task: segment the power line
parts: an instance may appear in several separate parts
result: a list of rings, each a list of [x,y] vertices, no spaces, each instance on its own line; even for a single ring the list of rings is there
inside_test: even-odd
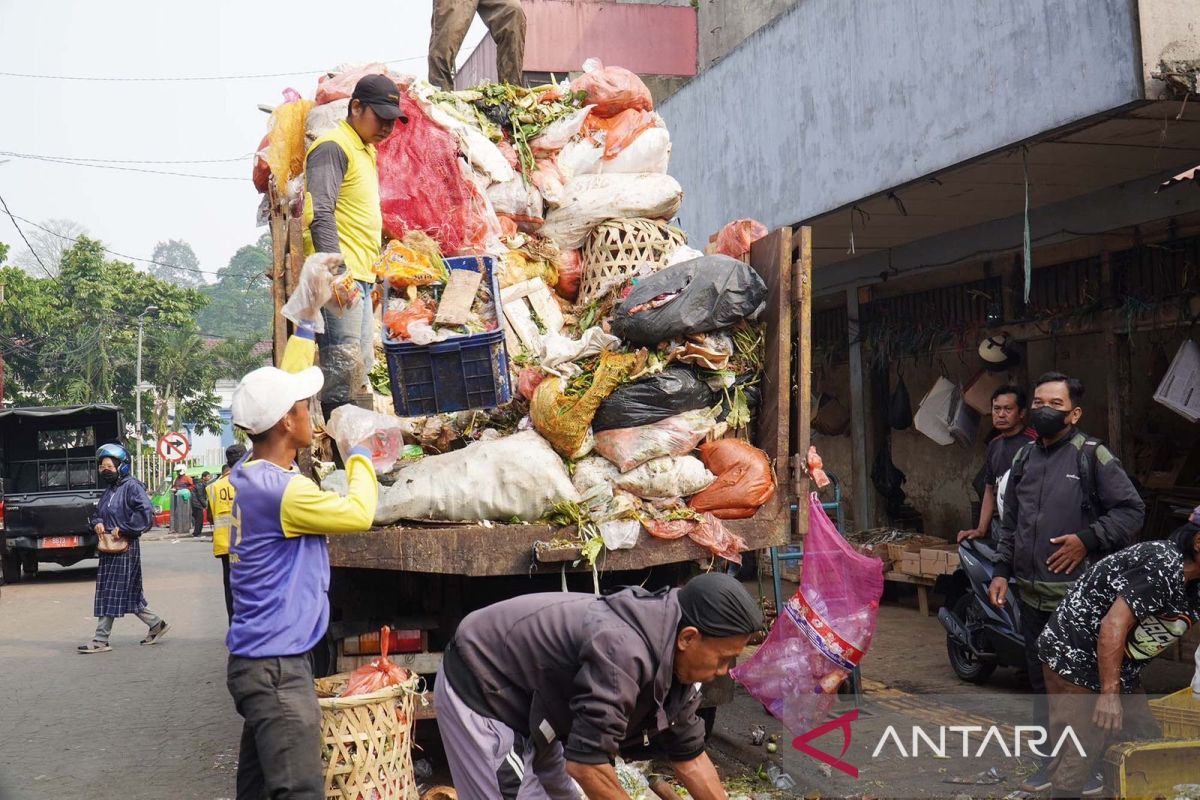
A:
[[[2,196],[0,194],[0,204],[2,204],[4,212],[7,214],[24,242],[34,256],[38,263],[46,274],[48,278],[54,278],[50,271],[42,261],[40,257],[33,248],[17,221],[18,218],[12,214]]]
[[[328,73],[328,69],[313,69],[304,71],[217,76],[92,76],[41,74],[0,71],[0,77],[65,81],[100,82],[195,82],[264,79]],[[384,61],[379,63],[390,64],[402,63],[427,59],[426,54]]]
[[[201,174],[141,168],[105,163],[90,163],[82,161],[45,156],[25,155],[9,152],[0,152],[1,155],[30,160],[74,166],[88,167],[139,173],[213,180],[247,182],[246,177],[222,176],[207,175]]]
[[[115,164],[149,164],[160,165],[183,164],[204,164],[241,162],[253,157],[256,153],[249,153],[229,158],[209,159],[173,160],[122,159],[80,157],[22,153],[9,151],[0,151],[0,155],[22,158],[39,159],[50,159],[59,161],[104,163]]]

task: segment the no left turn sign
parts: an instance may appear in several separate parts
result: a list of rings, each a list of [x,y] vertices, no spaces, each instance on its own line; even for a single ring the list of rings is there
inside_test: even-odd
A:
[[[157,444],[157,454],[166,461],[172,463],[185,459],[190,451],[190,444],[186,436],[177,432],[171,432],[160,438]]]

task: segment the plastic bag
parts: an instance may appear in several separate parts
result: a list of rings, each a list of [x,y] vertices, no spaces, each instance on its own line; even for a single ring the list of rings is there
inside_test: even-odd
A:
[[[913,414],[909,392],[902,376],[898,375],[897,384],[890,396],[888,408],[888,425],[894,430],[901,431],[911,427],[913,420]]]
[[[823,460],[816,449],[815,445],[810,445],[806,458],[806,465],[811,477],[818,489],[822,489],[831,484],[830,480],[823,468]]]
[[[920,403],[912,421],[915,428],[938,444],[943,446],[952,444],[955,440],[950,431],[947,423],[957,386],[944,377],[939,377]]]
[[[715,252],[739,259],[744,258],[750,251],[752,244],[756,241],[766,236],[769,232],[766,226],[752,219],[739,219],[724,226],[718,235]]]
[[[288,189],[287,182],[304,173],[306,156],[305,137],[305,127],[307,114],[314,105],[313,101],[301,99],[278,106],[271,114],[268,138],[269,143],[267,160],[279,192],[286,196]]]
[[[347,685],[339,696],[346,697],[369,694],[393,686],[404,685],[410,678],[410,673],[392,662],[387,657],[390,640],[390,627],[382,626],[380,633],[381,656],[367,664],[356,669],[351,673]]]
[[[658,520],[649,520],[644,525],[651,535],[661,539],[677,539],[687,535],[698,545],[707,549],[715,555],[738,565],[742,563],[741,552],[747,549],[747,544],[742,538],[732,532],[718,519],[712,514],[706,512],[700,519]]]
[[[605,67],[598,59],[590,58],[583,64],[584,74],[572,81],[571,92],[586,92],[586,101],[596,107],[591,112],[600,117],[611,117],[627,109],[638,109],[651,112],[654,106],[651,94],[644,82],[634,73],[622,67]]]
[[[603,160],[604,150],[602,146],[598,145],[587,139],[573,141],[561,150],[555,159],[559,169],[565,177],[569,181],[581,175],[598,174],[603,171],[604,164]]]
[[[475,442],[460,450],[425,457],[402,470],[400,481],[389,487],[381,487],[375,519],[375,525],[389,525],[401,519],[457,521],[493,520],[507,522],[515,518],[534,522],[559,502],[579,500],[563,462],[544,439],[533,431],[524,431],[499,439]],[[345,492],[345,473],[340,471],[322,484]]]
[[[433,237],[446,255],[486,251],[492,244],[499,245],[500,224],[487,198],[463,173],[471,168],[459,158],[459,147],[454,134],[434,123],[406,92],[400,95],[400,106],[409,119],[408,125],[397,125],[392,135],[376,148],[384,229],[393,238],[402,238],[409,230],[421,230]]]
[[[713,391],[689,366],[668,367],[662,372],[619,388],[601,403],[592,421],[593,431],[598,432],[622,428],[635,428],[651,424],[684,412],[711,407],[718,402],[719,393]]]
[[[754,319],[765,307],[768,288],[755,271],[743,262],[716,254],[668,267],[640,281],[614,311],[611,326],[614,333],[627,341],[642,344],[653,344],[675,338],[729,327],[745,319]]]
[[[583,128],[584,133],[595,142],[604,145],[604,159],[610,161],[628,147],[644,132],[663,124],[661,118],[653,112],[635,109],[627,109],[609,118],[604,118],[594,115],[589,117]]]
[[[717,418],[721,408],[715,407],[707,410],[694,410],[644,426],[633,428],[616,429],[595,433],[596,452],[613,463],[624,473],[652,459],[670,456],[682,456],[692,452],[700,441],[713,432],[718,425]]]
[[[583,245],[587,237],[598,224],[610,219],[634,218],[669,219],[677,213],[682,203],[682,188],[673,177],[663,174],[625,174],[579,175],[569,180],[565,188],[563,203],[546,214],[546,222],[539,233],[553,240],[563,250],[576,249]]]
[[[535,391],[537,387],[545,378],[545,374],[536,368],[528,367],[521,370],[518,377],[518,393],[527,400],[532,400]]]
[[[588,440],[591,422],[600,402],[631,374],[642,368],[647,358],[645,351],[628,354],[620,354],[605,350],[601,355],[590,387],[581,396],[573,397],[562,393],[562,379],[557,377],[546,378],[537,388],[530,406],[530,415],[534,428],[564,457],[575,458],[581,455]]]
[[[686,497],[702,491],[715,481],[715,476],[705,468],[700,460],[692,456],[656,458],[618,476],[614,481],[615,485],[639,497],[652,498]]]
[[[421,322],[431,327],[436,315],[436,308],[423,297],[419,297],[415,300],[410,302],[402,309],[389,309],[383,313],[383,322],[389,337],[397,341],[408,341],[413,339],[413,328],[416,323]]]
[[[577,341],[561,334],[549,333],[542,338],[541,366],[547,372],[566,378],[573,377],[581,372],[580,368],[573,363],[582,359],[597,355],[602,352],[617,349],[620,345],[620,340],[616,337],[606,333],[599,327],[592,327],[583,332]]]
[[[269,133],[264,135],[255,153],[254,163],[252,173],[252,181],[255,188],[260,194],[267,194],[271,174],[269,164],[267,160],[269,156]]]
[[[544,208],[542,196],[533,182],[526,182],[523,177],[518,176],[507,182],[494,184],[486,192],[496,212],[508,216],[522,226],[540,227],[544,220]]]
[[[316,95],[316,104],[321,105],[338,100],[350,98],[359,80],[368,75],[379,74],[386,75],[388,71],[386,65],[376,62],[362,65],[344,65],[336,71],[325,74],[318,79]]]
[[[882,561],[858,553],[839,535],[816,494],[809,497],[810,530],[804,541],[805,559],[799,590],[781,610],[765,643],[749,661],[732,669],[733,677],[793,733],[800,736],[824,718],[835,701],[838,686],[862,660],[873,637],[883,583]]]
[[[559,279],[555,289],[558,294],[567,300],[573,302],[577,299],[581,283],[583,269],[581,256],[579,250],[569,250],[562,252],[559,267]]]
[[[426,286],[448,282],[449,275],[444,262],[440,258],[434,259],[427,253],[418,252],[400,240],[391,239],[373,266],[375,274],[380,280],[390,283],[394,289],[402,290],[410,286]]]
[[[599,171],[605,174],[622,173],[664,173],[668,171],[672,148],[669,130],[661,127],[652,127],[642,133],[635,139],[622,148],[619,153],[610,159],[602,161]]]
[[[305,126],[305,134],[306,152],[319,137],[337,126],[340,121],[347,118],[350,99],[346,98],[323,105],[318,105],[311,109],[307,116]]]
[[[529,141],[530,148],[536,153],[551,153],[559,151],[568,145],[579,133],[588,118],[593,107],[587,104],[578,110],[553,122],[543,130],[541,134]]]
[[[700,458],[706,467],[717,476],[713,484],[690,499],[688,504],[697,511],[713,513],[718,519],[741,519],[751,517],[774,496],[776,489],[775,475],[765,452],[740,439],[719,439],[700,446]]]
[[[565,197],[565,188],[566,178],[560,170],[553,158],[544,158],[536,160],[536,168],[529,176],[529,180],[536,188],[547,205],[556,206],[560,204]]]
[[[333,438],[344,461],[349,458],[351,448],[362,445],[371,449],[371,459],[377,474],[387,473],[400,457],[404,446],[404,433],[411,433],[411,425],[397,417],[378,413],[351,405],[341,405],[333,411],[325,427],[326,432]]]
[[[520,250],[510,249],[503,258],[503,268],[498,276],[499,286],[503,289],[540,277],[547,286],[554,286],[558,280],[557,270],[552,262],[538,259],[531,259],[527,254]]]
[[[620,472],[616,466],[606,459],[598,456],[592,456],[578,461],[575,466],[575,470],[572,480],[574,486],[581,496],[586,496],[590,494],[598,487],[608,487],[610,496],[612,487]]]
[[[337,253],[315,253],[307,258],[302,267],[298,285],[281,310],[283,316],[294,323],[311,322],[317,333],[324,333],[324,317],[320,312],[323,307],[330,305],[330,310],[340,317],[343,311],[350,303],[342,305],[358,287],[346,266],[342,255]],[[333,303],[335,286],[341,286],[341,302]]]

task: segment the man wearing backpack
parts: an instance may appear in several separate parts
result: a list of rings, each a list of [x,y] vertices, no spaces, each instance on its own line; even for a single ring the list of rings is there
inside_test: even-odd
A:
[[[1015,583],[1020,604],[1019,615],[1025,642],[1029,681],[1035,694],[1036,724],[1048,725],[1044,682],[1036,641],[1058,605],[1085,570],[1101,558],[1132,544],[1143,522],[1146,507],[1119,462],[1104,445],[1078,431],[1084,388],[1080,380],[1052,371],[1041,376],[1036,383],[1029,420],[1038,437],[1016,454],[1004,493],[996,569],[988,594],[998,608],[1006,603],[1010,578]],[[1050,786],[1045,766],[1021,785],[1023,791],[1043,791]],[[1102,790],[1102,781],[1096,780],[1087,789]]]

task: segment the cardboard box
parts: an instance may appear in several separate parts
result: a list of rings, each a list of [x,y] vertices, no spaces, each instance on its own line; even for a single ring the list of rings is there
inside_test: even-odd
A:
[[[887,543],[888,558],[893,563],[899,563],[906,552],[917,552],[923,547],[944,544],[946,540],[924,535],[916,535],[909,539],[898,542]]]
[[[958,569],[960,562],[957,544],[947,544],[925,547],[920,550],[920,574],[932,577],[947,574],[951,574]]]
[[[908,575],[917,576],[921,576],[921,554],[920,550],[904,551],[902,557],[895,565],[897,571]]]

